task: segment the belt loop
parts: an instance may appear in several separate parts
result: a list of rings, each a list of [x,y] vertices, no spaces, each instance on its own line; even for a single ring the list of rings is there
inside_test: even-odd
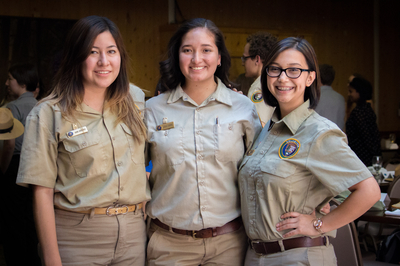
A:
[[[281,249],[281,252],[284,252],[285,250],[285,248],[282,240],[279,240],[278,243]]]
[[[139,204],[137,204],[136,203],[135,208],[134,214],[137,215],[139,210],[139,208],[138,210]]]
[[[172,233],[174,233],[173,230],[173,229],[170,225],[169,227],[168,225],[169,229],[168,231]]]
[[[328,240],[330,240],[328,236],[322,236],[325,238],[326,242],[325,246],[326,244],[327,248],[330,244],[330,241]]]
[[[95,213],[95,208],[93,208],[90,210],[89,219],[90,219],[94,217]]]

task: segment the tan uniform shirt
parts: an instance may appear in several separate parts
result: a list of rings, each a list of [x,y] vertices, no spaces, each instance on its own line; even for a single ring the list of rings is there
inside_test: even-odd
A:
[[[253,83],[250,88],[248,92],[248,96],[255,105],[261,122],[263,127],[270,120],[275,109],[274,107],[268,105],[264,102],[264,98],[263,98],[261,86],[260,77],[258,77]]]
[[[310,215],[316,207],[318,212],[331,198],[355,184],[372,176],[369,171],[348,146],[346,135],[332,122],[322,117],[309,107],[309,101],[306,102],[279,121],[275,112],[272,118],[273,125],[268,131],[268,124],[264,127],[253,147],[244,158],[240,167],[239,178],[239,184],[241,196],[242,216],[247,234],[251,240],[275,241],[280,240],[287,231],[277,232],[276,227],[282,214],[289,212],[297,212]],[[336,231],[326,233],[335,237]]]
[[[123,123],[115,124],[117,117],[107,109],[101,114],[83,103],[77,111],[75,117],[77,121],[73,123],[62,117],[59,106],[47,101],[34,108],[27,118],[27,122],[17,183],[38,185],[55,189],[54,205],[62,209],[75,210],[85,210],[95,207],[105,207],[115,203],[122,204],[136,204],[150,199],[149,188],[145,173],[144,156],[144,142],[138,143],[134,141],[131,130]],[[131,91],[137,106],[144,107],[144,94]],[[74,135],[68,138],[67,134],[73,130],[75,124],[78,129],[87,128],[87,133]],[[137,100],[140,94],[142,99]]]
[[[190,230],[221,226],[240,216],[240,209],[237,176],[238,167],[247,148],[251,146],[261,127],[255,108],[248,98],[229,89],[218,79],[218,86],[216,91],[200,105],[196,104],[179,86],[173,91],[167,92],[151,99],[146,102],[146,123],[148,128],[149,156],[153,163],[153,167],[150,177],[150,183],[152,190],[152,199],[145,208],[150,218],[157,218],[164,223],[175,228]],[[174,121],[174,127],[166,130],[163,125]]]

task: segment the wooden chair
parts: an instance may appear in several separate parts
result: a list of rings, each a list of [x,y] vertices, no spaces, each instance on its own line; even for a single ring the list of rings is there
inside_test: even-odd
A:
[[[337,234],[336,238],[331,238],[330,242],[331,242],[334,247],[335,252],[337,259],[337,264],[341,266],[363,266],[362,254],[361,253],[360,246],[358,238],[357,229],[353,221],[352,222],[338,229],[337,230]],[[330,203],[331,208],[336,208],[341,203],[333,198]]]

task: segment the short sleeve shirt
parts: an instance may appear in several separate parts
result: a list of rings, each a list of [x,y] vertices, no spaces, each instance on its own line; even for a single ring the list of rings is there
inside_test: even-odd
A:
[[[135,204],[151,199],[145,171],[144,154],[144,141],[139,142],[135,141],[128,126],[123,123],[115,124],[117,117],[107,109],[100,113],[86,105],[82,104],[75,113],[75,121],[71,122],[61,115],[60,107],[50,101],[46,101],[35,107],[28,116],[17,183],[38,185],[55,189],[54,204],[58,208],[77,211],[89,209],[95,207],[105,207],[115,204]],[[81,131],[85,126],[87,133],[68,135],[76,128]],[[145,100],[141,98],[142,105]]]
[[[37,103],[37,101],[34,97],[33,93],[28,91],[20,96],[18,99],[7,104],[7,109],[8,107],[11,111],[14,117],[15,118],[21,122],[24,126],[25,128],[26,120],[26,119],[29,113]],[[21,153],[22,144],[24,135],[22,135],[15,139],[15,146],[13,154],[15,155]]]
[[[240,209],[237,179],[237,171],[244,154],[260,131],[261,126],[254,106],[248,98],[229,89],[219,80],[216,91],[200,105],[195,102],[178,86],[175,90],[164,93],[147,101],[146,106],[146,123],[148,130],[149,156],[153,163],[153,167],[150,177],[150,184],[152,191],[152,200],[146,205],[146,211],[151,218],[157,218],[162,222],[172,227],[187,230],[197,230],[205,228],[221,226],[240,216]],[[172,128],[169,123],[174,123]]]
[[[259,76],[253,83],[250,88],[248,94],[248,96],[255,105],[258,114],[261,122],[263,126],[271,119],[272,115],[273,112],[275,108],[266,104],[263,97],[262,92],[260,78]]]
[[[283,240],[282,235],[289,231],[278,232],[275,226],[280,220],[281,215],[288,212],[298,212],[304,214],[311,214],[315,208],[318,211],[333,197],[355,184],[372,176],[369,171],[348,146],[346,136],[334,123],[322,117],[309,107],[309,102],[307,101],[278,122],[276,111],[272,118],[272,123],[264,127],[253,147],[244,158],[240,167],[239,178],[239,183],[241,198],[242,216],[247,234],[251,240],[274,241]],[[326,234],[335,236],[335,231]]]

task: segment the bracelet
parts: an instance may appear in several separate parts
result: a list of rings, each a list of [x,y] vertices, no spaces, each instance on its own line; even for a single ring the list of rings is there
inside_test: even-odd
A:
[[[313,222],[313,226],[315,229],[316,230],[321,234],[325,234],[324,233],[321,229],[321,228],[323,224],[323,222],[321,218],[316,218],[318,219],[315,219],[311,222]]]

